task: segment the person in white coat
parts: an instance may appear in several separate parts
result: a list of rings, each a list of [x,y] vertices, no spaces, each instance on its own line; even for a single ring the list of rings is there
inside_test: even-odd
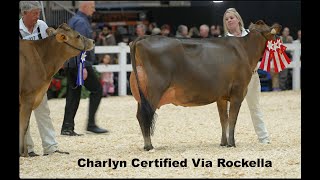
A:
[[[252,77],[248,86],[248,90],[245,98],[249,108],[254,128],[257,135],[260,143],[269,144],[270,142],[269,135],[264,122],[260,104],[260,98],[261,88],[259,76],[257,72],[258,68],[258,64],[253,73]],[[242,19],[240,15],[235,8],[228,8],[225,12],[223,18],[223,24],[224,28],[225,36],[229,36],[242,37],[248,34],[249,30],[244,29],[244,24]],[[228,101],[228,113],[230,104]]]

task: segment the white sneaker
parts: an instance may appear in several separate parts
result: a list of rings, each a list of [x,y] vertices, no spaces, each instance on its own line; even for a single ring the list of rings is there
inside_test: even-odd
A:
[[[265,138],[263,139],[259,139],[259,142],[263,144],[270,144],[270,142],[269,138]]]

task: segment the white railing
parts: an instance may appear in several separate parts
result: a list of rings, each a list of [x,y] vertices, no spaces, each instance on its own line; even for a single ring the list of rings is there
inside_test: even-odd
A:
[[[119,64],[101,65],[94,65],[95,69],[99,72],[119,72],[118,83],[118,92],[119,96],[122,96],[127,95],[127,72],[131,72],[132,70],[132,66],[133,65],[125,63],[127,62],[127,53],[130,53],[130,49],[128,45],[125,43],[119,43],[118,46],[96,46],[95,49],[95,53],[98,54],[118,54],[118,60]],[[283,44],[288,48],[286,49],[292,51],[292,61],[289,65],[288,68],[292,68],[293,69],[293,73],[292,82],[293,90],[300,90],[300,73],[301,63],[300,59],[301,51],[301,44],[299,43],[294,43],[290,44]]]
[[[294,43],[290,44],[284,44],[287,48],[287,50],[291,50],[292,52],[292,61],[289,65],[288,67],[293,69],[292,78],[292,86],[293,90],[300,90],[301,88],[301,80],[300,82],[301,74],[301,58],[300,60],[301,52],[301,43]]]

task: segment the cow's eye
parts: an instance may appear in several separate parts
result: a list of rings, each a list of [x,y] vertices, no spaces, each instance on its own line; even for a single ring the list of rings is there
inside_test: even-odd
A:
[[[80,38],[80,35],[78,35],[77,38]]]

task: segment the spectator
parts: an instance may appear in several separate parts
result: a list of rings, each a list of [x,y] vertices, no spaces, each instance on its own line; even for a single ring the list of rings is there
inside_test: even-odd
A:
[[[136,27],[135,36],[132,36],[129,41],[129,42],[133,41],[138,37],[144,36],[146,33],[146,26],[143,24],[138,24]]]
[[[211,25],[210,30],[210,35],[213,36],[216,30],[216,26],[215,25]]]
[[[80,62],[80,51],[78,56],[70,59],[63,65],[66,71],[67,77],[67,87],[66,104],[65,109],[64,118],[61,130],[61,135],[76,136],[82,135],[75,132],[74,128],[75,125],[74,120],[80,102],[82,86],[78,86],[76,83],[78,72],[78,65]],[[83,73],[84,85],[90,92],[89,111],[88,116],[87,131],[95,133],[104,133],[109,132],[105,129],[99,128],[96,123],[95,115],[101,100],[102,94],[102,88],[100,83],[92,67],[92,60],[95,59],[93,50],[87,52],[86,61],[85,59]],[[80,33],[82,35],[88,38],[92,38],[92,30],[90,25],[89,18],[95,11],[95,1],[79,1],[79,9],[77,13],[69,21],[69,26]]]
[[[91,25],[93,32],[92,39],[96,42],[98,39],[98,35],[100,32],[99,28],[98,27],[97,23],[93,22],[92,21]]]
[[[172,37],[171,30],[170,26],[167,24],[163,24],[165,25],[162,25],[160,29],[161,29],[161,33],[160,34],[164,36]]]
[[[104,97],[108,97],[106,96],[114,94],[115,89],[113,77],[113,72],[102,72],[100,77],[100,81],[102,86],[103,91],[102,92],[102,96]],[[101,61],[101,65],[102,64],[106,65],[111,64],[111,59],[109,55],[107,54],[105,54]]]
[[[188,38],[189,37],[188,34],[188,27],[185,25],[180,25],[179,24],[178,29],[176,33],[176,37],[181,38]]]
[[[293,41],[295,42],[293,43],[301,43],[301,30],[298,30],[297,35],[297,39]]]
[[[132,36],[128,39],[130,39],[129,42],[131,42],[135,40],[136,38],[144,36],[146,33],[146,26],[143,24],[138,24],[136,27],[136,35],[134,36]],[[130,77],[130,73],[127,73],[127,90],[131,89],[130,88],[129,82],[130,80],[129,81]],[[127,54],[127,63],[130,64],[131,62],[130,54]],[[116,76],[116,79],[118,79],[118,76]],[[117,84],[119,83],[117,82],[116,82]]]
[[[95,45],[105,46],[112,45],[116,45],[116,41],[114,35],[113,35],[111,26],[109,26],[105,24],[105,26],[104,24],[101,32],[100,32],[97,40],[97,44]]]
[[[143,24],[138,24],[136,28],[136,35],[139,37],[144,36],[146,32],[146,26]]]
[[[151,35],[154,28],[157,28],[157,26],[156,22],[153,22],[148,25],[148,29],[146,30],[146,34],[149,35]]]
[[[189,31],[188,36],[192,38],[199,38],[200,36],[200,34],[198,28],[196,26],[192,26],[194,27],[191,27]]]
[[[301,45],[301,30],[302,29],[298,30],[297,35],[297,39],[292,42],[294,43],[300,43]],[[300,54],[300,62],[301,60],[301,52]]]
[[[279,91],[281,90],[279,86],[279,74],[274,71],[274,68],[271,68],[270,73],[272,81],[272,91]]]
[[[219,25],[218,24],[215,28],[215,31],[214,29],[213,34],[210,35],[213,37],[222,37],[222,33],[223,35],[222,31],[222,27]]]
[[[292,89],[292,69],[285,68],[285,69],[280,72],[279,73],[279,86],[281,90],[287,90]],[[290,29],[287,27],[285,27],[282,32],[282,35],[280,37],[283,43],[292,43],[293,41],[292,35],[291,37],[290,34]],[[286,53],[288,57],[292,60],[292,58],[291,51],[288,51],[287,49]]]
[[[200,38],[209,38],[209,26],[205,24],[201,25],[199,29],[200,29]]]
[[[104,24],[102,28],[102,30],[99,34],[98,39],[96,43],[97,46],[114,46],[118,45],[116,43],[115,36],[113,35],[111,26]],[[117,54],[110,54],[111,62],[114,62],[116,60],[117,56]],[[98,58],[101,59],[103,58],[103,55],[98,55]],[[98,62],[100,62],[99,60]]]
[[[117,26],[117,28],[115,32],[114,33],[115,38],[116,42],[116,44],[121,43],[119,42],[123,42],[127,44],[129,43],[129,40],[128,35],[129,37],[128,29],[120,25],[121,26]]]
[[[151,35],[160,35],[161,31],[158,27],[156,27],[152,29],[152,31]]]
[[[291,35],[290,34],[290,29],[287,27],[285,27],[282,32],[282,33],[281,37],[280,37],[283,43],[292,43],[293,41],[293,39]]]
[[[47,24],[43,21],[39,19],[41,8],[39,1],[20,1],[20,6],[22,17],[19,21],[19,26],[20,36],[22,39],[33,40],[37,40],[42,39],[47,37],[46,29],[48,28]],[[39,106],[33,111],[34,113],[38,128],[42,143],[42,146],[44,155],[48,155],[56,152],[70,154],[67,152],[63,152],[58,150],[58,143],[56,140],[56,135],[52,120],[50,117],[50,110],[48,104],[47,97],[47,93],[45,93]],[[34,152],[34,144],[32,138],[30,134],[30,127],[29,125],[26,134],[26,143],[29,157],[31,157],[40,156]]]

